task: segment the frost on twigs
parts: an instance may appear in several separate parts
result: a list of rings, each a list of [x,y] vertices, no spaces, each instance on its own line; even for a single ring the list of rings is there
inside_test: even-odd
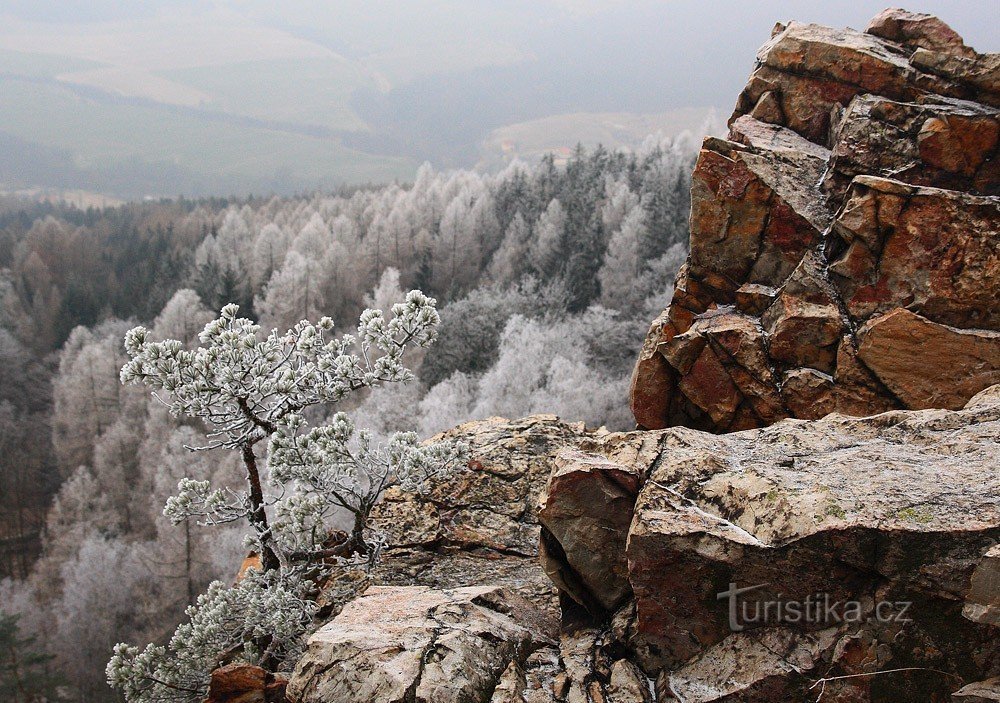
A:
[[[334,338],[332,320],[302,321],[282,335],[275,330],[265,336],[253,321],[238,317],[237,305],[227,305],[199,336],[201,346],[191,351],[177,340],[154,342],[142,326],[127,332],[125,346],[130,359],[121,370],[121,382],[148,385],[173,414],[202,420],[209,440],[200,450],[224,448],[240,451],[246,473],[246,485],[216,487],[196,476],[182,479],[163,512],[175,524],[194,518],[206,525],[244,522],[248,527],[245,542],[261,555],[261,566],[230,589],[216,582],[187,612],[190,621],[181,625],[167,646],[149,645],[143,650],[120,643],[107,667],[109,684],[121,690],[128,703],[203,700],[211,670],[224,658],[251,662],[273,670],[294,659],[313,614],[317,586],[334,567],[374,567],[385,540],[368,525],[370,513],[385,490],[395,486],[419,494],[466,466],[466,446],[447,443],[421,445],[413,432],[397,433],[384,445],[375,442],[367,429],[357,429],[345,413],[336,413],[327,425],[311,428],[302,412],[308,407],[335,403],[353,391],[414,378],[402,361],[408,345],[426,346],[433,341],[439,320],[433,299],[412,290],[403,302],[393,306],[388,321],[380,310],[366,310],[360,317],[357,334]],[[331,529],[332,518],[348,514],[354,525],[346,536]],[[257,465],[266,458],[266,475]]]
[[[278,506],[275,532],[286,551],[308,558],[325,551],[311,539],[316,527],[337,511],[347,511],[355,516],[355,527],[347,542],[351,548],[347,551],[367,554],[371,545],[366,535],[368,517],[377,500],[387,488],[397,486],[410,492],[422,494],[437,480],[443,479],[463,466],[467,449],[464,445],[440,443],[422,446],[414,432],[395,433],[385,446],[374,444],[368,430],[356,430],[347,414],[337,413],[330,424],[304,432],[304,420],[295,415],[281,423],[269,442],[271,477],[276,484],[294,486],[296,492]]]
[[[434,300],[417,291],[411,291],[403,302],[392,306],[393,318],[387,322],[381,311],[365,310],[360,319],[356,335],[330,338],[334,323],[327,317],[314,324],[302,321],[282,335],[275,330],[265,337],[260,334],[260,326],[248,319],[237,317],[238,305],[225,305],[219,318],[209,323],[199,336],[201,347],[188,351],[179,340],[152,342],[146,329],[138,326],[125,335],[125,349],[131,358],[120,371],[122,383],[148,385],[173,414],[201,418],[210,429],[211,446],[237,448],[266,437],[284,417],[313,405],[338,401],[354,390],[413,379],[412,374],[402,363],[406,345],[428,346],[434,339],[439,320]]]
[[[121,690],[126,700],[163,703],[202,701],[207,693],[208,673],[228,657],[255,663],[268,658],[278,660],[293,658],[299,654],[302,637],[310,623],[316,608],[307,595],[312,585],[291,574],[264,573],[251,569],[239,583],[231,587],[216,581],[186,611],[188,622],[180,624],[166,646],[150,644],[143,649],[122,643],[115,646],[113,655],[106,668],[109,685]]]

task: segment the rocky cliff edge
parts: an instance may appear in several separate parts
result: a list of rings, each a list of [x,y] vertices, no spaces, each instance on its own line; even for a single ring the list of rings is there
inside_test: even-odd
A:
[[[728,139],[706,139],[693,178],[690,258],[678,277],[673,301],[651,328],[633,378],[632,407],[642,432],[612,433],[566,424],[551,416],[469,423],[447,433],[470,443],[473,471],[425,499],[394,491],[381,505],[377,520],[389,536],[385,559],[375,573],[342,573],[326,587],[325,618],[288,683],[220,669],[213,690],[232,691],[235,678],[260,680],[247,701],[433,703],[769,703],[784,701],[911,703],[1000,701],[1000,308],[1000,172],[997,159],[1000,56],[978,54],[937,17],[887,9],[862,32],[795,23],[777,26],[737,104]]]

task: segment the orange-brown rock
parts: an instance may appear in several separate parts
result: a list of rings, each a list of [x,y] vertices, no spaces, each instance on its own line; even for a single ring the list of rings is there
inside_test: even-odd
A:
[[[628,584],[625,544],[636,498],[645,472],[660,451],[656,438],[651,437],[648,443],[621,443],[625,451],[618,462],[613,444],[602,445],[606,453],[599,455],[568,449],[558,454],[548,484],[540,496],[538,515],[543,528],[541,546],[542,565],[555,584],[582,606],[612,611],[632,592]]]
[[[758,65],[738,100],[727,139],[707,138],[696,165],[691,188],[691,253],[676,282],[674,299],[650,330],[633,378],[630,398],[639,428],[682,425],[719,432],[769,425],[781,417],[814,418],[831,411],[862,415],[898,408],[927,406],[904,390],[909,385],[886,365],[917,372],[903,352],[879,349],[879,373],[866,364],[873,354],[857,335],[873,317],[905,309],[935,324],[981,334],[1000,331],[1000,112],[996,98],[1000,57],[975,53],[945,22],[931,16],[891,8],[874,19],[865,32],[792,22],[778,27],[758,55]],[[955,363],[948,407],[957,407],[990,382],[993,361],[954,349],[932,352]]]
[[[967,57],[975,57],[975,51],[965,45],[961,36],[941,20],[930,14],[910,12],[899,8],[891,8],[885,10],[871,20],[864,32],[887,39],[913,49],[920,47],[930,50]]]
[[[640,482],[639,472],[635,467],[617,465],[605,459],[569,452],[561,456],[546,492],[540,498],[539,518],[547,530],[543,534],[542,564],[550,578],[564,591],[586,606],[598,605],[606,610],[613,610],[630,592],[624,555],[625,540]],[[546,550],[554,543],[572,546],[573,560],[549,559]],[[559,493],[558,504],[548,501],[548,491]]]
[[[773,114],[781,114],[781,123],[814,143],[826,145],[830,128],[839,111],[848,105],[854,97],[867,93],[908,101],[928,93],[960,98],[974,98],[974,90],[956,82],[915,68],[896,44],[871,35],[851,30],[841,30],[810,24],[792,22],[759,50],[757,58],[758,66],[738,100],[734,117],[752,113],[767,92],[776,97],[779,109],[755,114],[758,119]]]
[[[994,331],[960,329],[938,324],[907,310],[897,308],[891,312],[871,319],[859,331],[859,357],[908,409],[941,408],[956,409],[962,407],[968,398],[983,388],[1000,382],[1000,332]]]
[[[916,50],[910,58],[910,63],[918,68],[964,86],[976,95],[980,102],[994,106],[1000,105],[1000,54],[996,53],[977,55],[971,59],[947,53],[935,52],[921,48]]]
[[[285,692],[288,681],[282,676],[271,673],[258,666],[234,663],[214,670],[211,674],[207,703],[285,703]]]
[[[965,101],[941,101],[917,103],[896,102],[879,96],[863,95],[851,102],[835,130],[830,168],[824,178],[824,189],[841,198],[855,176],[869,174],[892,174],[893,179],[916,185],[925,185],[986,195],[1000,195],[1000,109]]]
[[[834,379],[828,375],[813,368],[798,368],[785,372],[781,387],[781,396],[791,415],[805,419],[818,419],[837,410],[837,400],[833,390],[834,386]]]
[[[1000,308],[996,304],[1000,291],[1000,198],[975,196],[948,190],[912,186],[889,179],[859,175],[853,182],[828,238],[831,278],[853,320],[860,324],[875,314],[904,306],[939,323],[965,328],[1000,329]]]
[[[970,582],[970,588],[966,598],[962,613],[964,617],[974,622],[1000,626],[1000,544],[993,547],[982,557],[972,575]]]

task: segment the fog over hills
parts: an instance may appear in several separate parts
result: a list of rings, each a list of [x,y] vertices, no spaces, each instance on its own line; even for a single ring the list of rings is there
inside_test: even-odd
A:
[[[632,147],[650,132],[699,127],[710,107],[724,120],[746,73],[744,58],[754,50],[774,17],[805,17],[830,24],[861,26],[885,1],[829,4],[818,2],[713,3],[606,0],[483,3],[431,0],[410,3],[345,1],[329,3],[294,0],[276,5],[255,0],[44,3],[8,0],[0,6],[0,190],[44,188],[86,190],[119,197],[293,192],[349,184],[410,179],[423,160],[440,167],[494,165],[515,156],[530,158],[549,150],[568,150],[578,141]],[[989,32],[996,14],[993,2],[916,2],[911,9],[947,13],[955,28],[980,50],[995,50]]]

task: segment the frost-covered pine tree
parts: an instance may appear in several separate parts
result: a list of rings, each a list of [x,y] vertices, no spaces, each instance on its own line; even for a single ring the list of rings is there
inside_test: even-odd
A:
[[[495,253],[489,267],[490,277],[495,281],[502,284],[510,283],[515,281],[519,273],[523,273],[530,250],[532,233],[519,210],[517,211],[508,227],[501,244]]]
[[[253,321],[239,317],[237,305],[227,305],[199,336],[201,346],[189,350],[179,340],[151,341],[148,331],[140,326],[127,332],[124,346],[131,359],[121,368],[122,383],[146,385],[175,414],[202,420],[209,442],[195,450],[228,449],[240,453],[246,474],[245,487],[213,487],[207,479],[183,478],[175,495],[169,498],[163,513],[176,523],[197,517],[205,524],[246,523],[248,542],[260,555],[261,570],[252,570],[232,588],[217,582],[187,610],[188,621],[180,626],[167,646],[149,645],[143,650],[119,643],[107,668],[109,684],[121,690],[129,703],[164,701],[199,701],[204,698],[209,673],[224,655],[276,669],[294,657],[314,612],[315,583],[336,563],[372,563],[380,551],[381,539],[369,529],[368,516],[384,490],[394,485],[418,493],[463,465],[464,447],[450,444],[420,445],[415,432],[395,433],[383,447],[342,413],[335,414],[328,425],[310,428],[303,411],[313,406],[335,404],[354,391],[413,379],[402,358],[407,345],[426,346],[433,341],[439,320],[433,299],[415,290],[391,308],[391,320],[378,310],[365,310],[355,335],[332,338],[333,321],[326,317],[313,324],[303,320],[282,335],[276,330],[265,336]],[[329,522],[338,512],[353,515],[353,527],[347,537],[336,541]],[[266,447],[267,475],[262,469],[259,447]]]
[[[535,228],[536,238],[532,245],[531,256],[532,263],[542,276],[547,278],[553,275],[560,266],[560,254],[562,250],[567,220],[566,212],[559,200],[554,198],[549,203],[546,209],[540,216]]]

